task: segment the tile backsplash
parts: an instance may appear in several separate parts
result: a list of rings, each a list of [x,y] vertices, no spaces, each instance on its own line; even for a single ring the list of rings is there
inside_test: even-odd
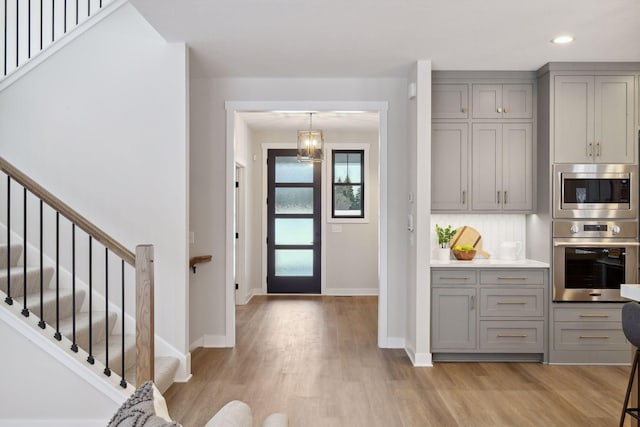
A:
[[[490,253],[492,257],[497,256],[498,247],[502,241],[521,241],[524,249],[526,246],[526,215],[511,214],[431,214],[431,248],[434,249],[438,247],[435,225],[445,226],[450,225],[455,229],[462,226],[471,226],[478,230],[482,237],[483,246],[484,250]]]

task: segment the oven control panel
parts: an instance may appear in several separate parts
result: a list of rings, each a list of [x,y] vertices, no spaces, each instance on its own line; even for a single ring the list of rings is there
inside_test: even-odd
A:
[[[597,237],[610,238],[637,238],[638,234],[638,224],[634,221],[566,221],[562,220],[553,222],[553,237],[578,238],[582,237],[591,238]]]

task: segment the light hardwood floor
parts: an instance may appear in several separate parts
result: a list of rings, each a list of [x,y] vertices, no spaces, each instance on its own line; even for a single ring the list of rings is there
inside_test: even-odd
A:
[[[186,427],[200,427],[229,400],[240,399],[252,406],[257,427],[270,412],[284,412],[289,415],[291,427],[330,427],[377,426],[381,427],[468,426],[617,426],[629,371],[628,367],[578,366],[549,366],[537,363],[437,363],[431,368],[414,368],[403,350],[377,349],[377,299],[372,297],[253,297],[249,305],[237,307],[237,346],[233,349],[198,349],[192,353],[193,378],[189,383],[173,385],[165,394],[171,415]]]

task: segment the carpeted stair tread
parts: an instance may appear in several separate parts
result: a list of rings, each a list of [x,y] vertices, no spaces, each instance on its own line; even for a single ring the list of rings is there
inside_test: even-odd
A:
[[[10,254],[11,258],[10,265],[12,266],[16,266],[22,254],[23,247],[22,244],[16,243],[11,243],[11,249]],[[8,245],[5,243],[0,244],[0,269],[6,269],[7,265],[7,253]]]
[[[86,351],[88,350],[89,336],[89,312],[83,312],[76,315],[76,342],[78,346]],[[105,312],[94,312],[92,318],[92,340],[94,346],[105,339],[106,334],[105,327]],[[73,317],[68,317],[60,320],[60,333],[72,341],[72,327]],[[117,313],[109,312],[109,333],[111,334],[117,319]],[[55,322],[50,324],[55,328]]]
[[[49,324],[55,323],[56,311],[56,293],[55,289],[44,289],[43,294],[43,305],[44,321]],[[71,289],[62,288],[59,292],[59,310],[61,319],[71,316],[73,312],[73,297]],[[27,305],[31,313],[40,317],[40,295],[38,291],[37,293],[27,294]],[[76,312],[79,312],[86,296],[85,290],[76,290]],[[16,304],[22,307],[23,301],[23,296],[15,298]]]
[[[22,266],[10,267],[11,289],[11,297],[19,297],[24,295],[24,288],[23,284],[24,280],[24,270]],[[27,267],[27,294],[39,293],[40,287],[40,267]],[[48,288],[55,270],[53,267],[45,267],[43,270],[43,288]],[[0,270],[0,290],[7,293],[7,268]]]
[[[122,348],[121,335],[109,335],[109,368],[120,376],[123,369],[121,365],[122,361],[121,355],[122,353]],[[135,366],[136,358],[135,335],[129,334],[125,334],[125,372],[130,368]],[[104,340],[93,344],[93,357],[105,365],[105,354],[106,340]],[[84,350],[88,351],[88,348]]]
[[[154,361],[154,382],[162,394],[173,384],[175,378],[175,374],[179,366],[179,359],[172,357],[156,357]],[[127,370],[126,377],[127,381],[132,384],[136,385],[136,372],[135,366]]]

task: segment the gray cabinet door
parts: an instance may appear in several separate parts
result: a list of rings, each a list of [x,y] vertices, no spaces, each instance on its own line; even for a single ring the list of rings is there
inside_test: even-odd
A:
[[[475,119],[501,119],[503,110],[502,101],[502,84],[473,84],[472,97],[472,103],[473,107],[472,112],[472,117]]]
[[[554,163],[592,163],[595,148],[593,144],[594,140],[594,107],[593,92],[594,76],[555,76],[554,83]]]
[[[502,208],[506,211],[516,211],[531,210],[533,206],[533,150],[532,123],[508,123],[503,125],[502,130]]]
[[[431,351],[447,351],[476,348],[476,311],[476,288],[449,287],[451,288],[432,288],[432,318]]]
[[[464,119],[468,118],[469,105],[468,102],[468,84],[432,84],[432,119]]]
[[[594,133],[595,137],[595,161],[599,163],[634,163],[634,109],[633,105],[634,99],[634,76],[596,76],[594,89],[595,111]]]
[[[502,166],[500,160],[501,156],[502,124],[486,123],[473,123],[472,150],[472,209],[479,211],[485,210],[490,211],[500,210],[502,205]]]
[[[432,184],[432,210],[460,211],[468,209],[467,186],[468,178],[467,174],[468,168],[468,132],[466,123],[441,123],[432,125],[432,166],[431,170]]]
[[[533,116],[533,85],[529,84],[504,84],[502,88],[502,96],[503,118],[506,119],[531,119]]]

